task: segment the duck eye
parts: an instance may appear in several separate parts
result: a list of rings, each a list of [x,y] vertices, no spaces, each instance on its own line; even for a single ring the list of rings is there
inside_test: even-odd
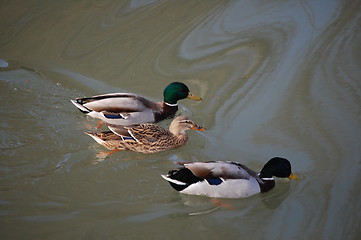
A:
[[[192,124],[193,123],[189,120],[184,120],[180,121],[180,123]]]

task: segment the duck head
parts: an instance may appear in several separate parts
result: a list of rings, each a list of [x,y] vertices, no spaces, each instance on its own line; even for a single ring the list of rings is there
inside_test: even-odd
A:
[[[177,101],[186,98],[198,101],[200,101],[203,99],[200,97],[196,96],[191,93],[190,92],[189,88],[184,84],[180,82],[172,82],[165,88],[163,94],[164,98],[164,102],[168,104],[177,104]]]
[[[185,131],[191,129],[199,131],[203,131],[207,130],[203,127],[197,125],[191,120],[186,116],[177,116],[171,123],[169,129],[169,131],[176,135],[183,134],[185,134]]]
[[[267,162],[262,169],[259,175],[262,178],[272,178],[273,176],[281,178],[298,179],[296,175],[292,173],[291,166],[290,162],[286,159],[278,157],[274,157]]]

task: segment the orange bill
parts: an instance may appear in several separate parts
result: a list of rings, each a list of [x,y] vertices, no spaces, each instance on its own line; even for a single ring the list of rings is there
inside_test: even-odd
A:
[[[198,125],[193,125],[193,127],[191,129],[199,131],[204,131],[207,130],[203,127]]]

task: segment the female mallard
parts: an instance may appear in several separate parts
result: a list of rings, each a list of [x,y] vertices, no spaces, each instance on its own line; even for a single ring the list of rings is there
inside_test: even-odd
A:
[[[180,82],[173,82],[166,87],[163,92],[164,100],[161,102],[154,102],[146,99],[135,94],[127,93],[114,93],[99,95],[91,97],[78,98],[71,101],[80,111],[92,117],[100,119],[104,123],[115,125],[123,125],[138,124],[150,122],[158,122],[167,118],[174,116],[178,109],[177,101],[183,99],[187,98],[200,101],[203,100],[199,97],[191,94],[187,86]]]
[[[224,162],[220,161],[202,162],[180,163],[183,167],[176,170],[172,170],[166,175],[162,175],[163,178],[168,181],[173,188],[181,193],[221,198],[241,198],[250,196],[262,192],[266,192],[274,188],[275,184],[274,176],[282,178],[297,179],[296,175],[292,173],[290,163],[287,159],[276,157],[267,162],[259,174],[239,163],[233,162]]]
[[[98,133],[94,132],[85,132],[100,144],[111,150],[129,150],[144,153],[154,153],[171,149],[184,145],[187,141],[188,137],[185,132],[187,129],[192,129],[200,131],[204,131],[205,129],[197,125],[186,116],[178,116],[171,123],[168,130],[165,129],[157,125],[148,123],[135,125],[117,127],[109,126],[112,131],[102,132]]]

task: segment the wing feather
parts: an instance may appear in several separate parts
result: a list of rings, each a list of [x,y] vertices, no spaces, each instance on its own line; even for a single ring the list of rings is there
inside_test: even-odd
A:
[[[169,131],[157,125],[153,124],[146,123],[144,124],[134,125],[130,126],[126,126],[125,129],[129,129],[128,130],[134,138],[139,139],[137,140],[144,143],[147,142],[156,142],[165,137],[173,135]]]
[[[100,112],[103,111],[115,113],[124,113],[141,112],[148,108],[154,109],[158,110],[159,106],[155,103],[137,95],[128,93],[112,93],[110,94],[106,94],[85,98],[77,98],[76,100],[77,102],[94,111]]]
[[[218,178],[229,179],[248,179],[251,177],[257,177],[257,174],[253,171],[245,166],[239,163],[231,162],[214,161],[210,162],[205,162],[183,163],[180,164],[192,171],[193,174],[198,177],[204,179]]]

